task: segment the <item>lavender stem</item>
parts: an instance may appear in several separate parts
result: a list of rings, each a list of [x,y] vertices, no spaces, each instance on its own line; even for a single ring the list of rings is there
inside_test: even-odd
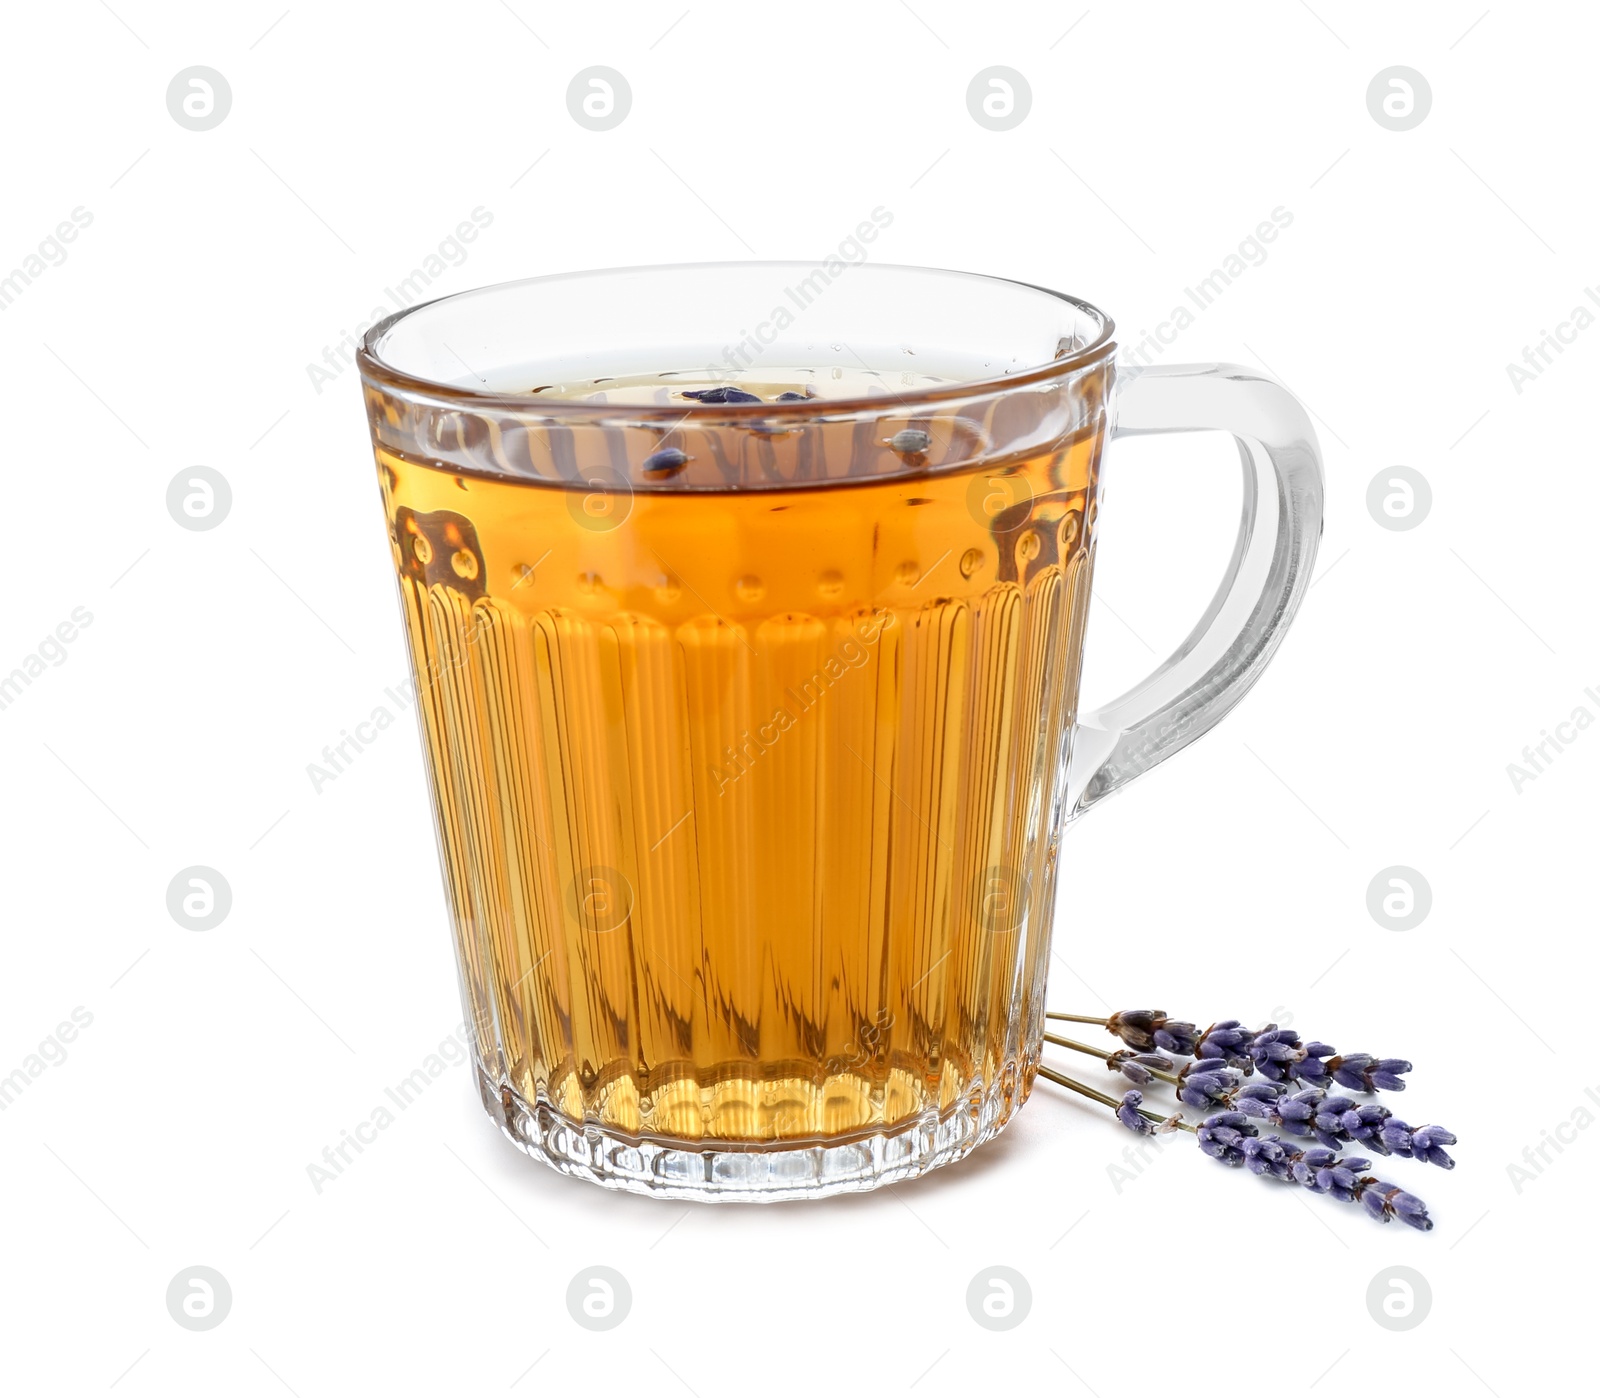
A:
[[[1114,1050],[1109,1052],[1057,1035],[1047,1032],[1042,1036],[1046,1042],[1097,1058],[1108,1067],[1117,1070],[1119,1054],[1129,1052]],[[1179,1076],[1150,1065],[1143,1065],[1143,1072],[1154,1078],[1176,1087],[1182,1084]],[[1134,1080],[1142,1083],[1143,1077]]]
[[[1122,1106],[1122,1102],[1044,1065],[1039,1065],[1037,1072],[1048,1080],[1108,1107],[1115,1111]],[[1153,1111],[1138,1108],[1139,1115],[1146,1120],[1159,1125],[1172,1119]],[[1173,1122],[1180,1129],[1194,1132],[1196,1127],[1180,1119]]]

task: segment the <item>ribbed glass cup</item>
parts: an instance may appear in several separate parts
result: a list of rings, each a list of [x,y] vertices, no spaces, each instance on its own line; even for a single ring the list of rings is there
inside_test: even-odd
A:
[[[905,1179],[963,1155],[1002,1127],[1029,1093],[1042,1042],[1043,1002],[1111,374],[1109,322],[1082,303],[1017,283],[912,269],[851,265],[808,298],[788,296],[813,268],[751,264],[638,270],[517,283],[422,306],[373,328],[360,356],[483,1101],[516,1144],[557,1169],[615,1187],[693,1198],[799,1198]],[[701,403],[671,389],[672,377],[782,383],[796,365],[815,370],[813,396]],[[650,402],[541,398],[551,381],[666,375]]]

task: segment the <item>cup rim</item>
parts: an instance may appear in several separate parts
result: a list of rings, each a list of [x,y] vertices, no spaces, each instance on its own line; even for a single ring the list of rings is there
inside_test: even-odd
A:
[[[819,398],[787,402],[700,404],[598,404],[492,391],[444,382],[398,368],[381,357],[381,342],[401,320],[447,301],[502,292],[530,284],[632,273],[663,273],[724,267],[812,269],[815,262],[786,259],[744,259],[595,268],[514,279],[451,293],[394,312],[367,329],[355,354],[362,382],[445,408],[592,421],[667,422],[755,419],[816,419],[867,412],[881,414],[887,405],[883,396]],[[858,264],[855,271],[932,273],[1022,287],[1058,299],[1091,316],[1099,330],[1087,344],[1063,356],[999,377],[953,381],[893,395],[896,413],[921,406],[998,393],[1063,377],[1115,354],[1115,325],[1111,317],[1090,302],[1029,281],[954,269],[876,262]]]

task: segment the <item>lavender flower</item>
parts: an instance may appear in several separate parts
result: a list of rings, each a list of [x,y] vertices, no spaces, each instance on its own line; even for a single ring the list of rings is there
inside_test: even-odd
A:
[[[1244,1141],[1259,1134],[1244,1112],[1228,1111],[1213,1114],[1204,1119],[1197,1131],[1197,1142],[1204,1153],[1225,1164],[1236,1167],[1245,1162]]]
[[[1325,1118],[1337,1117],[1338,1131],[1345,1140],[1366,1145],[1384,1155],[1391,1153],[1383,1138],[1383,1129],[1391,1114],[1388,1109],[1376,1103],[1357,1103],[1346,1097],[1326,1097],[1319,1108],[1317,1120],[1320,1126]]]
[[[1254,1174],[1269,1174],[1275,1178],[1286,1181],[1292,1179],[1294,1162],[1303,1153],[1290,1147],[1277,1137],[1248,1136],[1241,1144],[1244,1165]]]
[[[733,386],[724,385],[709,389],[684,391],[682,396],[706,404],[746,403],[761,402],[759,396]]]
[[[1334,1058],[1336,1051],[1332,1046],[1316,1040],[1302,1045],[1304,1056],[1297,1065],[1295,1076],[1297,1080],[1316,1086],[1328,1086],[1332,1081],[1332,1072],[1328,1061]]]
[[[1234,1107],[1254,1118],[1281,1124],[1281,1107],[1286,1091],[1285,1087],[1269,1082],[1256,1082],[1242,1087],[1235,1095]]]
[[[667,477],[677,473],[692,458],[686,453],[677,447],[665,447],[646,457],[641,464],[641,470],[645,475],[660,478]]]
[[[889,439],[888,444],[892,451],[902,455],[915,456],[927,454],[932,441],[930,434],[920,429],[905,428],[896,433]]]
[[[1293,1080],[1293,1067],[1304,1057],[1298,1034],[1293,1029],[1280,1029],[1270,1026],[1252,1038],[1247,1050],[1252,1066],[1261,1071],[1264,1076],[1274,1081]]]
[[[1406,1085],[1399,1075],[1412,1071],[1413,1065],[1407,1060],[1396,1058],[1378,1059],[1369,1054],[1359,1053],[1330,1059],[1326,1067],[1338,1084],[1352,1091],[1374,1092],[1379,1090],[1402,1091]]]
[[[1126,1049],[1116,1051],[1106,1058],[1107,1066],[1140,1087],[1146,1086],[1155,1079],[1152,1070],[1170,1072],[1175,1066],[1173,1060],[1159,1054],[1139,1053]]]
[[[1190,1105],[1203,1108],[1215,1105],[1231,1106],[1242,1082],[1242,1077],[1238,1070],[1231,1068],[1221,1059],[1197,1059],[1186,1065],[1179,1077],[1177,1091],[1180,1100]]]
[[[1127,1128],[1137,1134],[1144,1135],[1154,1134],[1157,1126],[1145,1118],[1138,1110],[1143,1099],[1142,1093],[1137,1090],[1131,1089],[1124,1094],[1121,1104],[1116,1109],[1117,1119]]]
[[[1328,1087],[1336,1084],[1352,1091],[1404,1091],[1403,1074],[1412,1071],[1413,1064],[1401,1058],[1379,1058],[1366,1053],[1339,1056],[1333,1046],[1319,1040],[1303,1041],[1296,1031],[1270,1023],[1253,1031],[1236,1019],[1217,1021],[1202,1032],[1186,1021],[1170,1020],[1162,1010],[1132,1010],[1113,1013],[1108,1019],[1054,1013],[1052,1017],[1102,1024],[1132,1049],[1159,1049],[1168,1053],[1205,1059],[1221,1059],[1227,1066],[1251,1074],[1258,1070],[1270,1080]]]
[[[1403,1222],[1422,1231],[1429,1231],[1434,1226],[1423,1202],[1415,1196],[1397,1187],[1371,1177],[1365,1177],[1357,1182],[1358,1196],[1369,1214],[1380,1222],[1386,1223],[1397,1217]]]
[[[1193,1054],[1199,1041],[1196,1026],[1189,1022],[1170,1020],[1162,1010],[1117,1011],[1106,1020],[1106,1029],[1130,1047],[1139,1050],[1159,1049],[1164,1052],[1184,1056]]]
[[[1138,1090],[1129,1090],[1116,1108],[1117,1118],[1124,1126],[1138,1134],[1168,1134],[1184,1126],[1181,1116],[1175,1114],[1157,1122],[1150,1121],[1140,1110],[1142,1095]],[[1110,1100],[1091,1092],[1101,1101]]]
[[[1254,1173],[1294,1181],[1316,1193],[1326,1194],[1346,1202],[1360,1202],[1373,1218],[1386,1223],[1395,1218],[1423,1232],[1434,1226],[1421,1199],[1366,1173],[1372,1162],[1364,1157],[1339,1157],[1332,1150],[1317,1147],[1301,1150],[1276,1137],[1258,1137],[1249,1126],[1236,1142],[1228,1142],[1237,1152],[1239,1160],[1232,1159],[1226,1152],[1217,1156],[1229,1164],[1243,1164]],[[1229,1127],[1218,1126],[1217,1133],[1226,1135]]]
[[[1249,1071],[1253,1065],[1248,1051],[1250,1043],[1260,1031],[1248,1030],[1239,1020],[1225,1020],[1214,1024],[1200,1035],[1195,1053],[1198,1058],[1222,1058],[1229,1066]]]
[[[1357,1114],[1347,1123],[1345,1113],[1355,1111],[1357,1105],[1350,1098],[1330,1097],[1321,1089],[1310,1088],[1291,1094],[1282,1086],[1271,1083],[1254,1083],[1241,1090],[1236,1100],[1237,1108],[1258,1119],[1268,1121],[1297,1136],[1315,1136],[1322,1146],[1331,1150],[1354,1139],[1362,1139],[1381,1128],[1381,1119],[1366,1123]],[[1350,1129],[1352,1124],[1363,1128],[1363,1136],[1353,1138]]]
[[[1292,1167],[1294,1180],[1315,1193],[1329,1194],[1346,1202],[1353,1202],[1358,1196],[1357,1187],[1363,1172],[1370,1168],[1371,1161],[1361,1157],[1339,1157],[1335,1150],[1323,1147],[1313,1147],[1302,1152]]]
[[[1290,1094],[1286,1088],[1278,1087],[1274,1119],[1283,1129],[1296,1136],[1306,1137],[1315,1135],[1315,1121],[1316,1113],[1325,1095],[1320,1089],[1313,1088]]]
[[[1404,1158],[1414,1158],[1445,1169],[1454,1169],[1454,1159],[1441,1147],[1457,1143],[1457,1137],[1443,1127],[1428,1125],[1413,1129],[1400,1119],[1391,1117],[1382,1123],[1379,1133],[1383,1145],[1388,1153]]]
[[[1147,1135],[1179,1128],[1193,1130],[1202,1152],[1224,1164],[1300,1186],[1348,1202],[1359,1202],[1375,1220],[1386,1223],[1396,1218],[1423,1232],[1434,1226],[1421,1199],[1367,1173],[1373,1162],[1361,1156],[1340,1157],[1333,1148],[1322,1146],[1302,1148],[1277,1136],[1261,1136],[1249,1115],[1242,1111],[1222,1111],[1207,1116],[1196,1129],[1175,1116],[1159,1124],[1148,1121],[1141,1108],[1143,1097],[1138,1090],[1128,1090],[1114,1110],[1120,1123],[1137,1134]],[[1420,1137],[1431,1150],[1450,1133],[1427,1127],[1409,1133],[1413,1146]],[[1055,1080],[1103,1102],[1110,1101],[1094,1090],[1055,1074]],[[1255,1084],[1255,1088],[1266,1088],[1247,1101],[1272,1102],[1272,1084]]]
[[[1412,1128],[1378,1103],[1359,1103],[1348,1097],[1327,1095],[1322,1089],[1310,1088],[1291,1094],[1284,1087],[1273,1083],[1251,1083],[1234,1094],[1233,1107],[1254,1119],[1269,1122],[1296,1136],[1315,1136],[1329,1151],[1345,1143],[1361,1143],[1379,1154],[1413,1158],[1447,1169],[1454,1168],[1454,1161],[1442,1147],[1456,1143],[1457,1137],[1446,1129],[1435,1125]]]

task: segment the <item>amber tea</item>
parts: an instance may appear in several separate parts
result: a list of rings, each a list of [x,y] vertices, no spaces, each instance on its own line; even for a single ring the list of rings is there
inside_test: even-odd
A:
[[[837,488],[624,492],[538,481],[478,478],[378,451],[462,955],[490,1062],[496,1026],[512,1090],[574,1122],[595,1121],[624,1135],[739,1142],[844,1139],[1002,1093],[1000,1111],[1021,1095],[1011,1002],[1036,982],[1045,945],[1027,894],[1053,876],[1051,852],[1037,836],[1075,701],[1074,651],[1088,585],[1085,515],[1091,502],[1095,441],[1086,433],[1041,457],[933,475],[897,461],[894,474]],[[863,385],[770,372],[732,385],[765,398]],[[671,397],[732,386],[678,379],[631,389]],[[542,389],[586,400],[629,396],[604,383]],[[705,449],[736,457],[744,427]],[[885,441],[863,440],[863,451],[893,455]]]

